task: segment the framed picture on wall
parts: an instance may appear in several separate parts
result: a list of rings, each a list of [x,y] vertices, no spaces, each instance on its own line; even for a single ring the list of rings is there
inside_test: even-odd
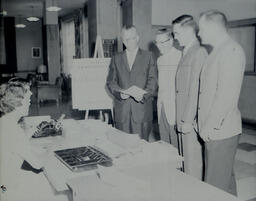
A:
[[[41,48],[39,47],[32,47],[32,58],[41,58]]]

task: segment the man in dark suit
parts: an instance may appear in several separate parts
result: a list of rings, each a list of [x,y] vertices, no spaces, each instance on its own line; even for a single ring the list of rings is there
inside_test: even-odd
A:
[[[176,77],[176,114],[177,128],[180,136],[181,134],[182,136],[184,160],[184,168],[186,173],[197,178],[201,180],[202,178],[202,147],[198,139],[198,135],[193,128],[197,113],[198,96],[199,82],[199,76],[205,60],[207,56],[207,52],[204,48],[200,46],[199,42],[196,37],[197,29],[197,25],[192,16],[188,15],[182,15],[174,20],[172,23],[173,25],[173,32],[175,37],[178,41],[180,45],[184,47],[182,54],[182,57],[178,66]]]
[[[151,53],[147,51],[143,50],[138,47],[139,37],[135,27],[131,26],[122,28],[122,39],[125,46],[126,46],[126,50],[116,55],[112,58],[106,83],[108,88],[114,97],[114,120],[116,128],[125,132],[130,133],[139,134],[142,139],[148,140],[152,126],[153,114],[153,110],[152,101],[157,89],[157,70],[155,62]]]

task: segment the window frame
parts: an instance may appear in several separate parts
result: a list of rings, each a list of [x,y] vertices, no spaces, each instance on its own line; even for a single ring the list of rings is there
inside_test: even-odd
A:
[[[255,36],[254,53],[254,70],[252,71],[245,71],[244,75],[251,75],[256,76],[256,18],[249,18],[251,19],[235,20],[228,22],[228,28],[232,28],[247,27],[254,26],[255,28]]]

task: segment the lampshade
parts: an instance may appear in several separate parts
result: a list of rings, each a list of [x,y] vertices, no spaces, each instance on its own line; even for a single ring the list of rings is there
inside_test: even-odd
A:
[[[42,64],[38,66],[37,71],[39,74],[47,73],[47,69],[45,65]]]
[[[2,9],[0,12],[0,15],[5,16],[7,15],[7,11]]]

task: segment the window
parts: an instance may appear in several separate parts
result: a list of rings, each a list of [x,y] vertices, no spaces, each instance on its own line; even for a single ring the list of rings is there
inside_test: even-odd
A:
[[[72,21],[66,21],[62,22],[62,31],[61,29],[62,37],[62,50],[63,56],[63,73],[67,75],[71,73],[70,71],[71,69],[71,64],[72,60],[75,55],[75,29],[74,20],[70,20]]]

